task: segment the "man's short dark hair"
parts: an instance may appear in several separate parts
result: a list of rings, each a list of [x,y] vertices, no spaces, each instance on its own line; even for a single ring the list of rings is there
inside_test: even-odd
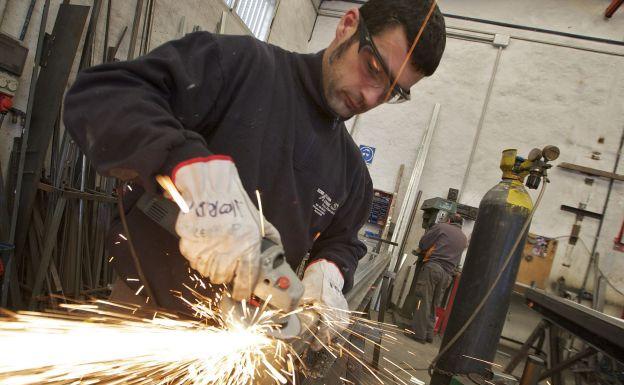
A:
[[[399,25],[405,29],[409,46],[410,48],[430,9],[432,0],[369,0],[359,10],[361,15],[364,19],[367,28],[373,36],[382,32],[387,28]],[[437,4],[411,56],[411,62],[414,68],[426,76],[430,76],[434,73],[438,66],[445,48],[446,39],[445,24],[444,18]]]

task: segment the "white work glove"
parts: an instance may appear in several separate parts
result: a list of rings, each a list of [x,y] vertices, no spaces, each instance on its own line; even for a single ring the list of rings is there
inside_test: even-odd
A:
[[[181,254],[190,262],[191,267],[215,284],[232,283],[232,298],[236,300],[248,299],[257,282],[260,264],[260,252],[262,236],[260,214],[250,199],[243,187],[234,163],[228,156],[215,155],[191,160],[181,164],[173,171],[173,182],[191,209],[189,213],[180,212],[176,224],[176,231],[180,238],[179,246]],[[264,222],[265,236],[276,244],[281,244],[279,233],[266,219]]]
[[[347,302],[342,292],[344,281],[342,274],[335,264],[324,259],[321,259],[313,262],[306,268],[302,282],[304,286],[304,293],[300,303],[305,306],[310,306],[317,311],[320,316],[319,326],[318,331],[314,331],[315,337],[311,345],[312,350],[317,351],[330,344],[332,340],[348,326],[350,322]]]

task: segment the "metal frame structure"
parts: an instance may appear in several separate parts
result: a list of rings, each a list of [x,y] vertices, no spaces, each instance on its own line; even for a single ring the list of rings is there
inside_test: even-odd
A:
[[[29,103],[22,136],[15,140],[7,182],[7,200],[13,203],[12,228],[8,243],[17,245],[4,278],[1,306],[5,307],[38,309],[55,304],[57,299],[66,297],[83,298],[87,296],[108,295],[112,274],[104,247],[105,235],[108,228],[115,199],[113,195],[114,181],[97,175],[60,123],[60,106],[81,39],[84,41],[80,58],[80,69],[93,65],[95,38],[102,0],[95,0],[92,6],[61,4],[52,34],[47,37],[45,31],[46,19],[50,2],[45,1],[29,97]],[[110,47],[104,46],[103,61],[111,60]],[[111,0],[109,0],[106,24],[109,24]],[[90,13],[90,20],[85,34],[85,24]],[[104,41],[108,44],[108,27]],[[141,47],[147,47],[147,42],[141,41]]]
[[[624,364],[624,321],[609,316],[569,300],[563,299],[536,289],[527,289],[525,296],[528,306],[543,315],[543,319],[534,330],[518,352],[504,369],[504,373],[511,373],[520,362],[524,360],[535,342],[537,342],[537,348],[541,350],[546,338],[546,331],[548,331],[548,341],[550,349],[548,360],[548,369],[539,376],[539,381],[551,378],[554,385],[563,385],[564,381],[561,372],[582,360],[600,352]],[[563,342],[560,335],[562,329],[583,340],[587,346],[576,354],[565,359],[562,356]]]

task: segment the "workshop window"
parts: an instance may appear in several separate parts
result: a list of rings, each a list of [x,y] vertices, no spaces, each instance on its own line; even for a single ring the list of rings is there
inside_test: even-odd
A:
[[[263,41],[267,39],[273,17],[276,10],[276,6],[277,0],[225,0],[225,3],[238,15],[257,38]]]

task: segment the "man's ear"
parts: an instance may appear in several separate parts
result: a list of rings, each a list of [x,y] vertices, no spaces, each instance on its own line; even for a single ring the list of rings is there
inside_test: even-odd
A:
[[[337,27],[336,32],[335,41],[341,42],[345,40],[353,34],[357,29],[359,22],[360,15],[358,8],[352,8],[345,13],[341,19]]]

